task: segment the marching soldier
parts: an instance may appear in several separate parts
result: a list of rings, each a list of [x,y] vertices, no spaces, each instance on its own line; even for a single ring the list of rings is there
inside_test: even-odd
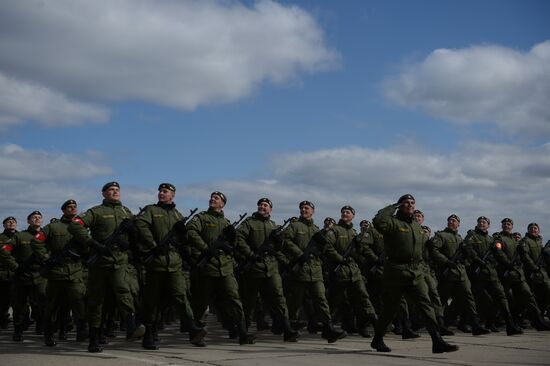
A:
[[[44,319],[44,341],[46,346],[52,347],[56,345],[54,334],[54,326],[57,316],[65,316],[61,310],[63,302],[68,302],[76,322],[77,331],[76,340],[80,342],[86,340],[88,336],[86,328],[84,296],[85,292],[85,286],[83,280],[83,272],[79,249],[72,240],[72,236],[68,231],[68,225],[77,215],[77,202],[71,199],[63,203],[61,207],[63,214],[61,218],[45,226],[41,232],[35,235],[31,244],[34,252],[40,262],[44,263],[40,273],[48,279],[46,290],[47,301]]]
[[[126,321],[126,339],[131,341],[143,336],[146,328],[141,324],[137,325],[133,299],[127,280],[128,250],[130,246],[127,232],[131,229],[133,216],[131,211],[121,203],[120,183],[114,181],[105,184],[102,188],[103,201],[101,205],[90,208],[83,214],[73,219],[69,226],[69,231],[74,237],[77,243],[91,248],[95,253],[89,261],[90,266],[87,289],[87,302],[89,329],[90,337],[88,351],[93,353],[102,352],[102,348],[99,344],[100,328],[102,324],[102,313],[104,302],[109,290],[113,292],[118,307]]]
[[[318,320],[323,324],[323,335],[329,343],[333,343],[347,335],[345,331],[337,331],[333,325],[330,309],[326,298],[321,261],[320,257],[324,249],[322,244],[326,241],[321,237],[322,233],[314,223],[313,218],[315,208],[314,204],[308,201],[303,201],[299,203],[300,215],[299,219],[292,222],[284,231],[285,244],[284,251],[289,259],[289,276],[287,280],[286,295],[290,319],[292,323],[298,321],[305,293],[311,297],[311,302]]]
[[[12,216],[4,218],[3,223],[4,231],[0,235],[0,294],[2,294],[0,301],[0,329],[7,329],[10,318],[8,311],[11,305],[12,294],[12,285],[14,273],[13,263],[14,263],[11,253],[13,249],[13,238],[17,231],[17,220]],[[7,263],[12,259],[12,267]]]
[[[217,191],[210,194],[209,209],[194,216],[187,225],[188,235],[188,244],[191,250],[191,257],[198,264],[191,279],[191,288],[193,313],[197,316],[201,316],[206,312],[209,301],[215,295],[218,303],[217,309],[222,312],[224,320],[230,331],[236,326],[240,344],[255,344],[256,336],[248,331],[240,298],[238,285],[234,273],[234,260],[232,255],[236,235],[234,227],[225,216],[223,209],[227,201],[226,196],[222,193]]]
[[[540,229],[538,223],[530,223],[526,234],[521,240],[519,244],[522,249],[520,253],[523,264],[525,275],[532,290],[542,311],[546,310],[550,310],[550,280],[547,272],[544,267],[544,258],[550,256],[550,240],[543,248],[542,241],[540,234]]]
[[[458,350],[457,346],[449,344],[443,340],[439,332],[438,326],[433,307],[428,295],[428,290],[420,264],[422,260],[422,253],[426,239],[421,227],[412,215],[415,209],[415,200],[412,195],[407,194],[400,197],[397,203],[379,210],[373,221],[374,227],[384,235],[384,246],[387,259],[385,263],[383,281],[385,288],[383,296],[384,308],[375,328],[375,335],[370,346],[380,352],[390,352],[391,350],[384,342],[383,338],[389,325],[394,317],[399,306],[401,297],[405,294],[424,316],[426,323],[426,327],[432,339],[432,353],[452,352]]]
[[[277,260],[274,255],[276,251],[281,251],[283,244],[283,233],[271,218],[273,203],[267,198],[260,198],[257,203],[257,210],[252,216],[247,218],[237,229],[236,242],[236,255],[240,256],[243,260],[238,268],[242,268],[240,283],[240,291],[246,320],[250,318],[258,293],[261,297],[262,304],[269,307],[276,322],[282,323],[284,335],[284,341],[295,342],[299,339],[299,333],[290,327],[287,305],[283,290],[282,280],[279,273]]]

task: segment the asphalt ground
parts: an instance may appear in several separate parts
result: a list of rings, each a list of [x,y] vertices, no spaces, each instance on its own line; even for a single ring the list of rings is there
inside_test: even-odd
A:
[[[12,329],[0,330],[0,365],[4,366],[96,365],[105,366],[116,365],[120,366],[163,365],[214,365],[218,366],[281,365],[305,366],[342,365],[350,366],[359,365],[504,365],[550,365],[550,332],[539,332],[528,328],[523,335],[507,336],[504,330],[484,336],[474,336],[457,331],[455,336],[445,337],[447,341],[461,347],[456,353],[432,354],[430,336],[425,332],[421,332],[421,337],[414,340],[402,340],[398,335],[388,334],[384,341],[392,348],[392,353],[378,353],[370,348],[370,339],[352,335],[330,345],[318,335],[313,335],[303,331],[299,343],[284,343],[281,336],[272,335],[269,330],[257,332],[258,339],[256,344],[239,346],[236,340],[229,339],[226,332],[215,321],[208,321],[209,333],[206,338],[208,346],[204,348],[193,347],[188,341],[187,334],[180,333],[176,324],[170,325],[160,332],[161,340],[158,351],[142,350],[140,341],[126,342],[122,331],[117,337],[109,339],[110,343],[104,347],[103,353],[93,354],[87,352],[87,342],[76,343],[74,331],[69,333],[69,341],[58,341],[57,347],[44,347],[42,336],[32,334],[32,329],[24,333],[24,341],[18,343],[11,341]]]

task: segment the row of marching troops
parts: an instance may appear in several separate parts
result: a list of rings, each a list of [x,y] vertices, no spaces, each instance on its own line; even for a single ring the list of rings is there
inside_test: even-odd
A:
[[[76,201],[71,199],[61,205],[62,217],[42,227],[42,214],[36,210],[28,216],[28,229],[18,232],[15,217],[4,218],[4,231],[0,236],[0,326],[6,330],[11,306],[13,322],[13,341],[22,341],[24,332],[34,320],[37,334],[43,334],[45,346],[56,346],[57,331],[60,339],[66,339],[67,321],[71,318],[76,328],[76,341],[89,341],[88,352],[102,352],[102,344],[107,344],[108,324],[115,318],[120,320],[128,341],[141,339],[143,349],[158,350],[158,331],[170,309],[179,315],[182,331],[188,332],[190,344],[200,347],[206,346],[206,314],[214,311],[224,328],[241,344],[254,344],[257,336],[248,330],[253,318],[258,329],[265,329],[267,317],[271,318],[271,332],[282,335],[285,342],[297,342],[303,327],[332,343],[353,333],[370,338],[369,326],[375,327],[371,347],[380,352],[392,351],[382,339],[389,329],[406,339],[417,338],[419,327],[426,327],[432,339],[434,353],[457,351],[458,347],[445,342],[441,336],[453,336],[450,325],[476,336],[498,331],[498,325],[505,325],[507,335],[518,335],[529,325],[539,331],[550,330],[550,324],[545,317],[550,308],[550,250],[548,242],[543,248],[539,225],[531,222],[524,237],[515,235],[511,218],[502,219],[502,231],[489,235],[490,220],[482,215],[464,239],[458,233],[460,218],[454,214],[448,216],[446,227],[432,236],[429,228],[423,225],[424,217],[411,194],[402,195],[397,202],[378,211],[372,222],[362,220],[358,232],[353,228],[355,211],[350,205],[342,207],[339,222],[327,217],[320,229],[314,222],[315,205],[307,200],[299,203],[299,217],[288,218],[279,226],[271,218],[273,204],[269,198],[258,199],[256,212],[249,216],[243,214],[233,224],[223,215],[227,199],[223,192],[212,192],[206,212],[193,211],[186,217],[177,210],[174,202],[176,187],[168,182],[158,185],[158,203],[146,206],[135,215],[121,203],[120,184],[111,181],[102,187],[103,202],[79,215]],[[334,327],[339,321],[342,329]]]

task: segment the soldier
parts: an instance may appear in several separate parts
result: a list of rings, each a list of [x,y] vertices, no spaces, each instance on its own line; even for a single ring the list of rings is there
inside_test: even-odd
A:
[[[236,254],[244,259],[238,268],[242,268],[240,283],[240,291],[245,317],[248,321],[259,293],[263,304],[270,307],[272,316],[283,326],[284,342],[297,342],[300,333],[291,328],[286,301],[283,290],[282,280],[279,272],[277,260],[273,253],[281,250],[283,245],[283,237],[282,232],[271,218],[273,203],[267,198],[260,198],[257,203],[257,211],[252,216],[247,218],[237,229],[236,242]]]
[[[333,343],[347,335],[345,331],[338,331],[334,327],[330,310],[326,297],[320,256],[324,250],[322,246],[323,240],[318,227],[314,224],[313,217],[315,208],[314,204],[308,201],[303,201],[299,203],[300,215],[299,219],[291,223],[284,231],[285,245],[283,250],[289,259],[289,272],[287,280],[286,295],[290,319],[294,322],[298,321],[304,297],[306,294],[311,298],[311,302],[318,320],[323,324],[323,335],[329,343]]]
[[[326,247],[324,252],[325,264],[329,271],[329,279],[330,283],[328,293],[328,298],[329,306],[334,315],[346,296],[357,319],[357,330],[360,335],[364,337],[368,337],[372,336],[368,333],[368,324],[374,324],[377,319],[377,315],[371,302],[359,267],[354,258],[361,252],[361,236],[358,236],[353,226],[353,219],[355,216],[355,211],[352,206],[347,205],[341,208],[341,217],[338,223],[325,233]]]
[[[544,268],[544,258],[550,256],[550,240],[543,249],[539,225],[536,223],[529,223],[526,234],[521,240],[519,244],[522,248],[520,253],[523,264],[525,275],[531,288],[542,311],[546,310],[550,310],[550,280],[547,273]]]
[[[470,230],[464,240],[464,249],[466,253],[466,261],[469,265],[469,276],[472,286],[472,290],[476,303],[477,309],[481,309],[485,306],[487,317],[488,329],[495,323],[496,311],[500,311],[506,322],[507,326],[507,332],[511,330],[510,334],[519,333],[513,330],[518,328],[514,322],[510,311],[509,304],[506,298],[503,287],[499,279],[496,269],[496,263],[494,257],[494,238],[487,233],[490,226],[490,220],[484,216],[480,216],[477,220],[477,224],[474,230]],[[488,302],[496,304],[496,308],[489,309]]]
[[[13,310],[14,329],[13,340],[18,342],[23,341],[23,332],[26,324],[28,313],[28,303],[30,302],[32,310],[32,316],[35,320],[36,334],[41,335],[43,331],[43,313],[45,308],[46,298],[45,290],[46,288],[46,280],[39,273],[40,264],[32,250],[31,243],[32,239],[37,235],[43,235],[41,227],[42,223],[42,214],[38,211],[32,211],[27,218],[28,226],[27,230],[15,233],[13,249],[11,253],[17,262],[17,269],[14,277]]]
[[[127,280],[128,250],[130,246],[127,232],[132,225],[133,216],[130,210],[122,204],[120,200],[121,196],[119,183],[113,181],[105,184],[102,188],[103,204],[88,209],[85,213],[74,219],[69,225],[69,231],[74,237],[77,243],[92,248],[96,253],[89,262],[90,266],[87,288],[87,300],[89,329],[90,337],[88,351],[93,353],[102,352],[102,348],[99,344],[100,328],[102,324],[102,312],[105,299],[109,291],[113,293],[118,307],[126,322],[126,339],[131,341],[143,336],[146,328],[141,324],[137,325],[133,300]]]
[[[63,213],[62,217],[45,226],[41,232],[35,235],[31,243],[34,252],[39,261],[45,263],[41,270],[41,274],[45,276],[48,280],[46,288],[47,303],[45,312],[44,331],[44,341],[46,346],[52,347],[56,345],[54,334],[54,326],[57,316],[65,316],[62,312],[62,303],[67,302],[76,321],[77,331],[76,340],[80,342],[86,340],[88,336],[86,328],[84,299],[85,287],[83,280],[83,272],[79,249],[73,241],[72,236],[68,231],[68,226],[77,214],[77,202],[71,199],[62,204],[61,209]]]
[[[436,232],[434,238],[428,242],[428,248],[432,261],[434,262],[439,282],[438,288],[442,303],[447,304],[449,299],[458,304],[458,308],[463,309],[471,325],[473,335],[489,334],[489,330],[482,327],[479,321],[479,317],[471,289],[471,284],[467,275],[465,264],[465,256],[462,236],[457,232],[460,225],[460,218],[455,214],[451,214],[447,219],[447,226],[444,230]],[[512,322],[507,325],[507,331],[508,335],[517,334],[521,332]],[[437,317],[441,328],[444,324],[443,317]]]
[[[509,303],[512,303],[512,298],[516,309],[516,314],[525,313],[531,320],[531,324],[539,331],[550,330],[550,323],[545,320],[531,291],[527,282],[523,271],[521,258],[520,254],[523,247],[519,246],[513,235],[513,221],[509,218],[504,218],[501,222],[502,231],[495,235],[495,258],[498,264],[497,269],[506,293],[510,293]]]
[[[151,350],[158,349],[153,336],[153,325],[161,321],[156,316],[163,312],[162,306],[166,301],[167,296],[174,299],[185,326],[189,333],[190,342],[196,346],[205,346],[203,339],[206,334],[206,329],[196,326],[193,313],[187,294],[186,278],[184,277],[181,257],[178,251],[185,239],[187,232],[183,216],[176,208],[174,201],[176,190],[175,185],[168,183],[161,183],[158,188],[158,203],[146,206],[136,220],[136,225],[139,237],[138,245],[142,256],[145,260],[146,273],[143,303],[143,314],[142,319],[146,327],[146,331],[142,343],[143,348]]]
[[[225,216],[223,210],[227,201],[226,196],[222,193],[217,191],[212,193],[210,197],[208,210],[198,214],[187,224],[188,234],[188,244],[191,249],[191,257],[195,262],[199,263],[196,270],[191,279],[191,288],[193,313],[200,316],[206,312],[209,301],[215,295],[218,301],[217,308],[223,313],[224,321],[230,331],[236,327],[239,338],[239,344],[255,344],[256,336],[248,331],[239,294],[239,289],[234,273],[234,260],[232,255],[236,235],[234,227]]]
[[[415,209],[415,198],[408,193],[399,198],[398,202],[379,210],[373,221],[374,227],[384,235],[384,246],[387,259],[385,263],[383,280],[385,288],[383,296],[384,308],[375,328],[375,335],[370,346],[380,352],[390,352],[391,350],[384,342],[383,337],[399,306],[401,297],[405,295],[411,303],[415,305],[425,318],[426,327],[432,339],[432,353],[452,352],[458,350],[457,346],[449,344],[443,340],[439,332],[434,310],[428,295],[428,289],[423,277],[424,273],[420,265],[422,258],[422,252],[426,238],[420,225],[414,220],[413,213]]]
[[[14,272],[14,268],[10,267],[8,264],[13,248],[13,238],[17,231],[17,220],[12,216],[4,218],[3,223],[4,231],[0,235],[0,255],[7,257],[4,261],[0,259],[0,294],[2,294],[0,301],[0,329],[7,329],[10,319],[8,311],[11,305],[11,300],[12,284]]]

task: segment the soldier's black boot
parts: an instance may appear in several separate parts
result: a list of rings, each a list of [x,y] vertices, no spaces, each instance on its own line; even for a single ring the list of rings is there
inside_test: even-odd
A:
[[[89,339],[88,352],[93,353],[99,353],[103,351],[103,349],[100,345],[99,343],[99,339],[100,329],[98,328],[94,328],[90,327],[89,334]]]
[[[77,320],[76,325],[76,341],[78,342],[82,342],[88,339],[89,337],[89,333],[87,327],[86,321],[84,320]]]
[[[149,350],[158,350],[159,348],[156,344],[154,340],[152,326],[151,324],[146,324],[145,327],[145,332],[143,336],[142,343],[142,348]]]
[[[22,342],[23,340],[23,326],[15,326],[13,335],[12,340],[16,342]]]
[[[44,328],[44,344],[49,347],[53,347],[57,344],[55,340],[53,328],[53,324],[51,322],[47,322],[47,323]]]
[[[464,333],[471,333],[472,331],[472,329],[466,320],[465,317],[461,316],[459,322],[457,326],[457,329],[461,330]]]
[[[511,316],[509,316],[506,320],[506,331],[508,336],[523,334],[523,330],[518,326],[516,324]]]
[[[245,320],[243,319],[237,323],[237,329],[239,337],[239,343],[240,345],[247,344],[254,344],[256,340],[256,335],[250,333],[249,334],[247,329]]]
[[[284,341],[287,342],[297,342],[299,337],[300,337],[300,333],[292,328],[288,319],[284,319],[283,321],[284,335]]]
[[[145,326],[142,325],[144,324],[136,324],[136,317],[134,313],[131,313],[126,316],[126,340],[129,341],[133,341],[140,338],[144,335],[145,331]]]
[[[308,320],[307,329],[308,333],[311,334],[317,334],[320,329],[322,329],[322,325],[321,325],[314,319],[312,318]]]
[[[375,334],[371,343],[371,347],[377,351],[378,352],[391,352],[391,349],[384,343],[383,336],[380,336]]]
[[[329,342],[327,343],[333,343],[340,339],[345,338],[347,335],[346,331],[343,330],[341,331],[336,330],[332,322],[328,322],[323,325],[323,329],[322,336],[324,338]]]
[[[207,328],[197,326],[195,322],[191,320],[187,323],[187,327],[189,330],[189,337],[190,343],[197,347],[205,347],[206,345],[204,338],[207,334],[208,333],[206,329]]]
[[[479,335],[489,334],[491,332],[490,330],[485,328],[480,324],[479,317],[473,315],[471,323],[472,335],[476,336]]]
[[[393,327],[392,332],[396,335],[400,335],[402,334],[402,330],[401,321],[400,321],[396,319],[392,322]]]
[[[437,317],[437,320],[440,333],[443,336],[452,336],[455,334],[451,330],[446,327],[445,322],[443,317]]]
[[[107,344],[109,343],[106,335],[107,331],[106,326],[105,326],[102,324],[99,329],[98,334],[98,340],[99,344]]]
[[[549,322],[545,319],[540,311],[535,315],[534,315],[531,321],[532,326],[538,331],[546,331],[550,330],[550,322]]]
[[[159,321],[157,321],[152,324],[152,332],[153,338],[155,342],[160,342],[159,329]]]
[[[443,340],[439,332],[435,331],[430,331],[430,335],[432,339],[432,353],[436,353],[453,352],[458,350],[458,346],[449,344]]]
[[[402,339],[412,339],[420,337],[420,335],[412,330],[411,326],[410,321],[408,318],[404,318],[401,323],[402,329],[402,334],[401,332]]]
[[[267,330],[271,328],[270,324],[266,321],[265,317],[262,311],[258,310],[255,314],[255,319],[257,331],[260,331]]]

